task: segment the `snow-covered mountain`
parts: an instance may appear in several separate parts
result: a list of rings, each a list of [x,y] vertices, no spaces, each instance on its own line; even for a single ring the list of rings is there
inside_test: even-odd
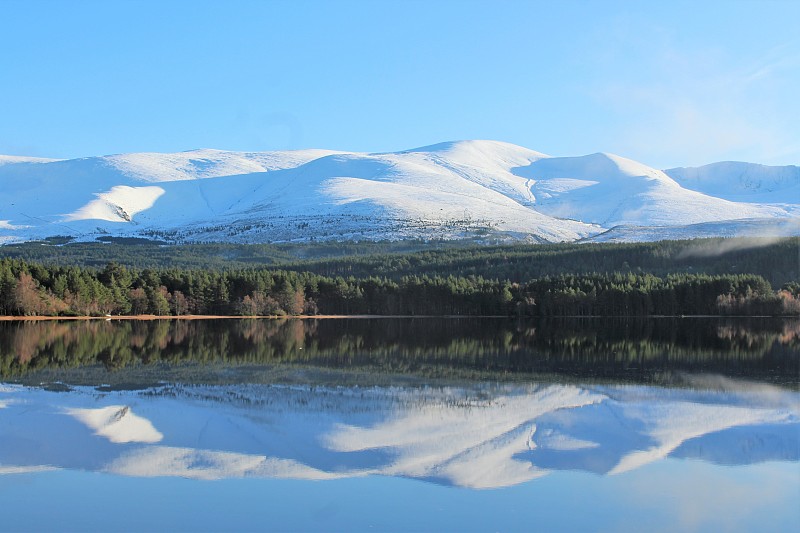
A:
[[[707,194],[733,201],[749,202],[797,203],[800,198],[800,166],[770,166],[741,162],[720,162],[699,167],[677,168],[667,170],[664,172],[678,182],[681,186]]]
[[[99,392],[91,387],[58,393],[12,385],[0,385],[0,474],[55,469],[104,472],[134,477],[177,476],[198,479],[253,477],[304,479],[328,479],[379,475],[411,478],[470,488],[494,488],[520,484],[560,470],[581,470],[606,475],[620,474],[666,458],[692,458],[719,464],[742,465],[765,461],[797,462],[800,458],[798,393],[764,385],[744,389],[726,379],[713,390],[666,389],[640,386],[514,385],[482,384],[470,388],[318,387],[247,385],[214,387],[170,385],[140,391]]]
[[[452,239],[555,241],[637,239],[638,227],[649,241],[674,235],[695,236],[694,229],[703,224],[701,233],[748,234],[754,226],[769,233],[800,234],[800,175],[797,168],[725,163],[694,169],[675,169],[663,172],[612,154],[596,154],[580,157],[552,157],[513,144],[491,141],[458,141],[391,153],[357,153],[314,150],[272,152],[235,152],[200,150],[171,154],[143,153],[61,160],[0,156],[0,244],[60,236],[89,241],[104,236],[136,236],[179,242],[205,241],[266,242],[315,240]]]

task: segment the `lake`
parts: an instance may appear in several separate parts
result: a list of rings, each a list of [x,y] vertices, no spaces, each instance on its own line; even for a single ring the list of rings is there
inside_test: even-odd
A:
[[[0,530],[189,531],[248,530],[315,531],[643,531],[794,531],[800,522],[800,330],[799,320],[694,318],[546,320],[436,319],[49,321],[0,322],[0,489],[3,513]]]

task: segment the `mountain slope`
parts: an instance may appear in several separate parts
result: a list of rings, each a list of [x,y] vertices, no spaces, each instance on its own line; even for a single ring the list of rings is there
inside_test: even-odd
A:
[[[800,166],[770,166],[741,162],[720,162],[699,167],[675,168],[663,171],[678,182],[683,187],[703,193],[734,201],[751,202],[796,203],[800,200]]]
[[[779,217],[785,212],[781,208],[757,205],[739,204],[683,188],[666,174],[631,160],[614,155],[599,153],[581,157],[543,159],[517,170],[518,175],[532,179],[531,191],[537,200],[537,209],[545,214],[573,219],[580,219],[609,227],[620,225],[642,225],[673,226],[734,219]]]
[[[610,153],[560,159],[511,144],[493,141],[458,141],[397,152],[369,154],[315,150],[240,153],[206,149],[172,154],[143,153],[65,160],[0,157],[0,243],[40,239],[59,235],[87,241],[103,236],[133,236],[163,239],[172,242],[212,241],[261,242],[322,240],[447,239],[570,241],[592,238],[618,226],[651,228],[650,237],[658,240],[661,229],[670,234],[691,224],[718,223],[735,234],[742,221],[788,220],[800,216],[800,198],[792,197],[793,177],[777,179],[784,188],[780,204],[735,202],[684,187],[665,173]],[[719,170],[707,187],[711,191],[720,188]]]

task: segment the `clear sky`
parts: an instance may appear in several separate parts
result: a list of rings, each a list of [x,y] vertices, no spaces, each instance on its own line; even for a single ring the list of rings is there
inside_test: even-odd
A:
[[[395,151],[448,140],[501,139],[554,155],[580,155],[601,151],[616,153],[661,168],[726,160],[743,160],[769,164],[800,164],[800,1],[532,1],[253,1],[73,1],[0,0],[0,154],[72,157],[139,151],[179,151],[197,148],[240,150],[323,148],[359,151]]]

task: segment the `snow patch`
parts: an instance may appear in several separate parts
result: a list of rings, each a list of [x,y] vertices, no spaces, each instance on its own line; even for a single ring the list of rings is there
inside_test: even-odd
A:
[[[155,186],[138,187],[116,186],[107,192],[94,194],[98,197],[73,213],[64,216],[63,221],[96,220],[103,220],[113,222],[131,222],[136,214],[153,206],[157,199],[166,192],[163,188]]]

